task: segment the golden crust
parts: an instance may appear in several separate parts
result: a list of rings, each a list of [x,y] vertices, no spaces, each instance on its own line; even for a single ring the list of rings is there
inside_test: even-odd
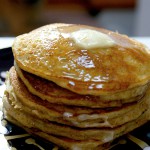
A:
[[[130,39],[126,36],[113,32],[104,29],[91,27],[83,25],[56,24],[55,24],[51,24],[43,27],[26,34],[19,36],[15,39],[13,46],[13,51],[16,62],[20,68],[34,74],[54,82],[60,86],[80,94],[100,95],[104,95],[109,93],[113,93],[119,91],[127,90],[136,86],[143,85],[149,82],[150,76],[150,54],[145,46],[136,41]],[[64,33],[68,33],[83,29],[90,29],[98,31],[106,34],[115,41],[116,45],[112,47],[106,48],[98,48],[90,50],[84,49],[84,50],[78,46],[69,38],[65,38],[62,34]]]

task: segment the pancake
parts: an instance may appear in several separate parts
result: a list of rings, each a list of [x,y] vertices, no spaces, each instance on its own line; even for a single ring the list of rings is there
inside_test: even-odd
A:
[[[41,77],[54,82],[58,85],[69,90],[79,94],[90,95],[105,95],[121,91],[125,91],[138,86],[144,85],[148,83],[150,78],[150,54],[147,47],[140,43],[136,41],[118,33],[99,28],[92,27],[83,25],[65,24],[54,24],[50,25],[44,26],[38,29],[22,35],[18,36],[15,40],[12,48],[15,60],[18,66],[22,69],[26,71],[34,74]]]
[[[27,132],[45,139],[65,149],[74,150],[96,150],[108,148],[115,139],[126,134],[142,125],[150,120],[150,89],[149,85],[150,81],[150,52],[146,46],[124,35],[100,28],[92,27],[84,25],[66,24],[50,24],[42,27],[25,34],[16,37],[12,47],[15,61],[14,66],[9,71],[6,81],[6,89],[3,98],[4,115],[8,120],[25,129]]]
[[[139,117],[143,112],[149,108],[149,100],[147,95],[149,95],[149,90],[144,98],[140,101],[136,103],[129,104],[123,107],[117,108],[97,109],[93,109],[85,107],[78,107],[62,105],[54,104],[48,102],[48,101],[40,99],[40,98],[31,94],[19,78],[17,73],[16,72],[14,67],[13,66],[10,70],[9,75],[10,80],[8,79],[6,83],[6,90],[11,98],[14,99],[13,102],[14,107],[18,107],[23,110],[24,110],[32,115],[32,114],[43,119],[46,119],[50,121],[54,121],[60,123],[77,127],[87,128],[90,127],[110,127],[112,128],[118,126],[135,119]],[[122,116],[127,116],[123,118],[122,120]]]
[[[92,141],[96,141],[97,144],[101,145],[105,143],[110,142],[116,138],[125,134],[140,126],[145,123],[149,120],[149,114],[150,114],[149,110],[145,111],[141,116],[133,121],[127,123],[123,125],[116,128],[111,129],[105,128],[86,129],[86,130],[68,127],[69,126],[64,126],[57,124],[56,124],[49,122],[44,121],[32,116],[29,114],[22,111],[18,108],[13,107],[12,103],[10,101],[9,103],[9,98],[6,93],[6,95],[4,97],[4,107],[7,112],[7,114],[13,118],[26,129],[32,130],[33,134],[35,134],[36,135],[39,130],[43,132],[44,135],[47,135],[58,136],[59,140],[64,139],[70,139],[77,142],[78,144],[79,145],[80,145],[80,141],[84,143],[86,143],[85,146],[86,146],[87,143]],[[67,140],[68,141],[67,143],[71,141]]]
[[[18,122],[12,117],[7,113],[8,112],[4,110],[5,118],[13,123],[18,125],[18,126],[22,127],[29,133],[33,135],[39,136],[41,139],[41,137],[47,140],[48,141],[52,142],[58,145],[61,145],[59,146],[65,148],[63,149],[67,149],[74,150],[76,148],[84,150],[93,150],[94,147],[94,150],[100,150],[97,148],[100,148],[102,150],[106,150],[110,144],[110,143],[101,144],[101,142],[95,140],[81,141],[77,140],[79,141],[77,141],[67,138],[56,136],[48,134],[45,133],[39,130],[35,129],[32,128],[32,129],[27,128]]]
[[[53,103],[69,105],[83,106],[95,108],[104,108],[121,106],[124,104],[132,102],[137,102],[144,96],[147,89],[149,85],[148,84],[131,89],[126,91],[114,93],[110,95],[92,96],[94,95],[83,95],[77,94],[73,92],[63,88],[55,84],[55,83],[39,77],[27,72],[22,70],[18,67],[16,63],[15,62],[15,66],[17,73],[28,89],[32,94],[36,95],[42,99],[49,101],[51,103]]]

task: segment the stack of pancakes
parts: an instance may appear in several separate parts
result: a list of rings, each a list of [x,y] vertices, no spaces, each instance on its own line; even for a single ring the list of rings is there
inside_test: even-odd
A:
[[[148,121],[150,117],[149,106],[150,108],[150,91],[149,87],[150,75],[150,54],[146,46],[125,36],[114,32],[99,28],[91,27],[83,25],[63,24],[51,24],[35,30],[27,34],[21,35],[16,38],[12,47],[15,61],[14,65],[10,70],[6,82],[6,88],[3,100],[5,117],[12,122],[20,126],[32,134],[43,138],[65,149],[76,150],[88,150],[105,149],[115,139],[125,134],[142,125]],[[100,37],[104,40],[102,44],[89,44],[95,37],[97,33],[101,33]],[[83,30],[92,34],[90,35],[79,34],[77,39],[74,38],[72,33],[76,33]],[[87,45],[79,44],[82,40],[78,41],[82,36],[87,39]],[[113,44],[108,45],[106,39],[111,39]]]

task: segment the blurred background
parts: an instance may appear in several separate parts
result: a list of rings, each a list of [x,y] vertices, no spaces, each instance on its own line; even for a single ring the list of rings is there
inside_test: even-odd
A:
[[[111,30],[120,32],[120,33],[129,35],[130,36],[150,36],[150,18],[149,20],[150,10],[149,8],[150,4],[150,0],[0,0],[0,37],[11,36],[16,36],[20,34],[28,32],[40,26],[51,23],[59,23],[57,22],[69,23],[84,24],[89,25],[106,28]]]

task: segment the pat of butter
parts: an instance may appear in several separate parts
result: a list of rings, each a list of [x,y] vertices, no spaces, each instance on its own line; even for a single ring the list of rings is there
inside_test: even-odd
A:
[[[106,48],[111,47],[115,45],[115,41],[112,40],[109,36],[105,34],[94,30],[88,29],[83,29],[81,30],[70,33],[72,34],[70,36],[78,46],[84,48],[88,49],[95,48]]]

